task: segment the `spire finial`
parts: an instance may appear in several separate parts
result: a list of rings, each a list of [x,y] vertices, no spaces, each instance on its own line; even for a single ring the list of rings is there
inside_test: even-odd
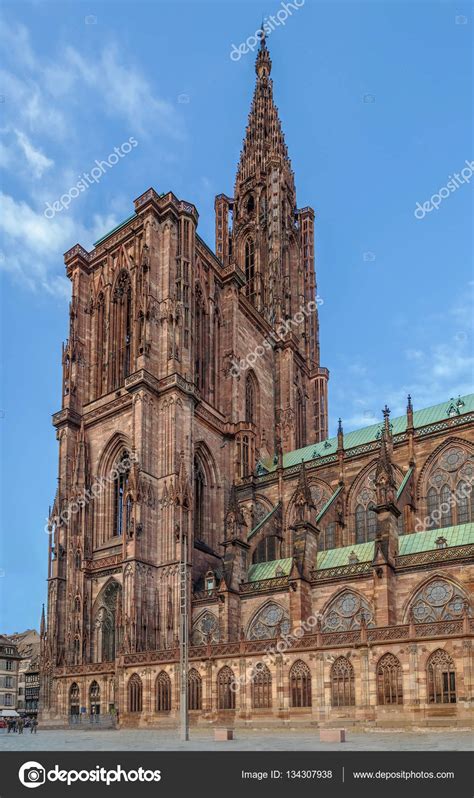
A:
[[[260,44],[255,67],[257,75],[260,78],[269,76],[271,71],[272,64],[267,46],[264,26],[264,22],[262,20],[262,25],[260,31]]]
[[[413,409],[411,396],[412,395],[408,394],[407,401],[407,411],[412,411]]]

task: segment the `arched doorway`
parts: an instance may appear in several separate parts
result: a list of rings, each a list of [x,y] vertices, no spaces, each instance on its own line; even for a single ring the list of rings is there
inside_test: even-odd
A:
[[[79,719],[80,709],[80,690],[78,685],[74,682],[71,686],[69,692],[69,713],[71,717],[75,721]]]
[[[91,719],[99,719],[100,713],[100,687],[98,683],[94,680],[91,684],[89,690],[89,695],[90,709]]]

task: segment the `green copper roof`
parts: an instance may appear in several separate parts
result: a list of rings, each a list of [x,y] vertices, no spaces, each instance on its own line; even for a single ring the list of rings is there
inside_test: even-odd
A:
[[[452,547],[474,543],[474,522],[466,524],[404,535],[399,536],[399,556],[437,549],[436,540],[442,537],[446,539],[448,547]],[[318,553],[317,562],[317,571],[321,570],[348,565],[350,556],[353,551],[359,562],[371,562],[374,554],[374,541],[370,542],[332,549]]]
[[[135,213],[129,217],[122,222],[99,239],[98,241],[94,242],[94,247],[97,246],[111,235],[123,227],[128,223],[134,218],[137,217]]]
[[[400,555],[406,555],[429,550],[436,548],[436,540],[441,537],[446,539],[448,547],[454,547],[474,543],[474,523],[470,522],[465,524],[400,536],[399,541],[399,551]]]
[[[274,507],[267,513],[250,533],[248,534],[247,539],[250,539],[273,515],[277,511],[281,504],[279,503]]]
[[[248,571],[248,581],[251,582],[274,578],[279,575],[289,575],[293,562],[292,558],[287,558],[268,562],[257,563],[251,565]],[[277,571],[281,571],[282,573],[277,574]]]
[[[349,558],[352,552],[355,554],[359,562],[372,562],[374,551],[374,541],[327,550],[318,553],[317,558],[317,571],[331,568],[344,566],[349,564]]]
[[[470,394],[454,399],[449,399],[439,404],[413,412],[413,418],[414,428],[417,429],[446,419],[454,415],[463,415],[474,411],[474,394]],[[322,442],[316,443],[283,455],[283,467],[285,468],[300,464],[302,460],[306,462],[314,460],[327,455],[335,454],[337,450],[337,437],[333,437]],[[344,435],[344,449],[346,450],[375,441],[378,437],[383,424],[382,420],[380,423],[371,425],[348,433]],[[405,415],[391,419],[393,436],[406,432],[407,417]],[[276,470],[276,466],[272,459],[268,459],[261,464],[268,473]]]
[[[402,556],[437,549],[436,541],[441,537],[446,539],[448,548],[470,544],[474,544],[474,521],[470,523],[433,530],[403,535],[399,537],[399,554]],[[319,552],[317,558],[317,571],[349,565],[349,558],[352,553],[356,555],[358,562],[365,563],[373,561],[374,552],[374,541],[342,547]],[[289,575],[292,565],[292,558],[278,560],[250,565],[248,573],[248,581],[252,582],[275,578],[279,569],[284,576]]]

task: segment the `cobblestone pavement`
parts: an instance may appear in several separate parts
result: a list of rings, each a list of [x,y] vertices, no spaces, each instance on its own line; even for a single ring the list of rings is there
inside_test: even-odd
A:
[[[320,743],[318,729],[294,729],[290,727],[280,730],[252,729],[236,729],[234,740],[216,743],[213,738],[213,730],[201,729],[191,731],[189,743],[180,742],[176,730],[99,730],[95,731],[51,730],[38,731],[37,735],[32,735],[27,729],[22,736],[0,730],[0,751],[48,751],[89,750],[112,751],[225,750],[260,751],[285,750],[318,751],[325,750],[357,751],[378,750],[384,751],[397,750],[474,750],[474,739],[472,731],[417,730],[416,732],[375,730],[370,732],[352,732],[348,730],[346,743]]]

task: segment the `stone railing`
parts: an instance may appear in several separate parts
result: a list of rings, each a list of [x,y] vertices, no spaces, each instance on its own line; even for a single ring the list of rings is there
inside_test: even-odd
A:
[[[282,576],[269,579],[260,580],[253,582],[249,582],[240,584],[239,587],[241,593],[246,594],[257,593],[272,590],[286,589],[288,586],[288,576]]]
[[[274,652],[278,642],[282,644],[284,651],[289,652],[320,650],[356,646],[389,644],[398,641],[417,641],[474,634],[474,619],[456,619],[429,623],[407,624],[340,631],[311,633],[301,637],[273,638],[262,640],[244,640],[193,646],[189,646],[189,660],[205,660],[256,655]],[[119,656],[118,663],[124,666],[136,666],[163,663],[173,663],[179,661],[179,647],[169,649],[130,653]],[[116,663],[91,663],[75,666],[70,665],[57,667],[56,676],[76,675],[99,673],[114,673]]]

